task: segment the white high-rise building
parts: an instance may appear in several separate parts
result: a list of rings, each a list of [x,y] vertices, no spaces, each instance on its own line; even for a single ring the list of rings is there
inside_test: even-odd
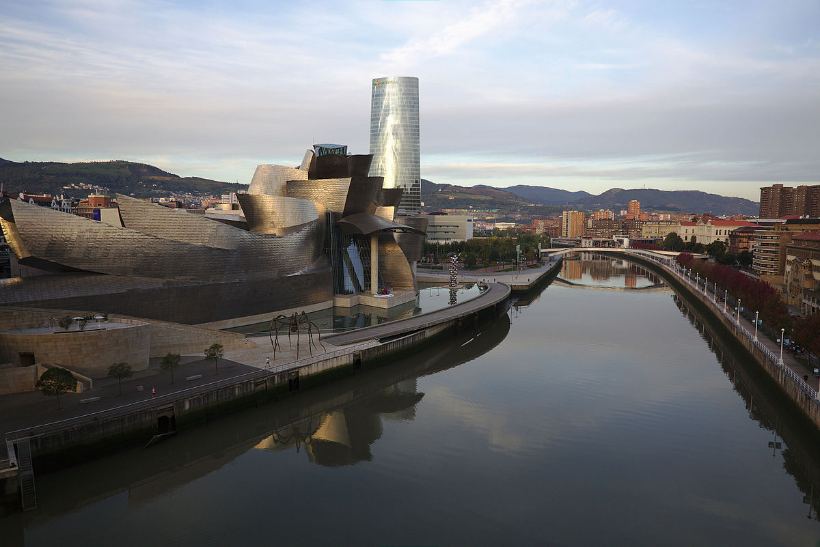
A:
[[[384,188],[404,188],[398,212],[399,215],[416,215],[420,213],[421,202],[419,109],[418,92],[418,77],[385,77],[372,80],[371,124],[370,129],[370,153],[374,156],[370,172],[371,176],[384,176]]]

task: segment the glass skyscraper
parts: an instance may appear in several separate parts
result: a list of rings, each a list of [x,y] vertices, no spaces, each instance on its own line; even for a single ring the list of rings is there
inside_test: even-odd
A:
[[[370,175],[384,177],[384,188],[402,188],[403,192],[398,210],[399,215],[419,215],[421,205],[419,108],[418,95],[418,77],[386,77],[374,79],[372,83],[371,121],[370,130],[370,153],[374,155]]]

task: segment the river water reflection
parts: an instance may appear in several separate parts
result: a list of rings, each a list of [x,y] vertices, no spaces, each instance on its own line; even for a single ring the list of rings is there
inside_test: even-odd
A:
[[[127,451],[74,468],[38,477],[39,510],[2,519],[3,545],[380,545],[543,545],[547,544],[748,545],[815,545],[820,538],[820,523],[808,502],[820,503],[820,450],[816,435],[784,407],[778,396],[754,370],[740,362],[731,343],[714,338],[698,316],[667,287],[644,290],[590,290],[574,285],[556,283],[476,332],[461,333],[398,362],[257,409],[235,414],[182,434],[151,449]],[[612,277],[584,280],[584,284],[632,289],[620,261],[611,261]],[[656,286],[658,282],[636,269],[634,288]],[[600,257],[588,257],[581,271],[604,271]]]

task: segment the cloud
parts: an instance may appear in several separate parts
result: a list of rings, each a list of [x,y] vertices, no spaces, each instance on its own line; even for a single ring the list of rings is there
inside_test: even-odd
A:
[[[589,190],[600,184],[697,186],[725,180],[727,190],[751,197],[760,181],[818,181],[820,138],[820,44],[814,35],[820,7],[799,3],[785,7],[755,2],[726,7],[675,6],[662,13],[643,2],[606,5],[585,1],[415,2],[349,3],[333,6],[286,4],[273,9],[258,0],[198,6],[149,0],[113,0],[105,2],[9,2],[0,16],[0,116],[0,156],[12,159],[165,158],[163,167],[181,174],[247,181],[256,161],[297,161],[312,140],[346,141],[355,152],[368,150],[370,78],[387,75],[416,75],[420,78],[423,175],[428,178],[463,184],[561,183]]]
[[[440,28],[436,26],[429,28],[423,37],[415,37],[400,47],[389,51],[383,54],[382,58],[389,63],[401,65],[421,63],[425,58],[447,55],[452,53],[473,41],[488,34],[513,21],[520,10],[527,2],[519,0],[502,0],[491,2],[487,2],[471,9],[469,13]]]

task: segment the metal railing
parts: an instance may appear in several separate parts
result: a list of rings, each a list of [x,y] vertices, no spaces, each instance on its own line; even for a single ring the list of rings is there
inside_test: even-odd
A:
[[[724,316],[734,327],[736,332],[743,335],[749,342],[765,356],[766,360],[780,372],[790,379],[805,394],[811,398],[816,405],[820,405],[820,392],[811,386],[795,371],[784,363],[774,352],[742,325],[738,321],[737,313],[734,306],[727,307],[728,291],[724,291],[724,297],[709,291],[705,279],[702,287],[699,277],[692,279],[690,270],[686,274],[686,268],[677,263],[673,258],[656,254],[650,251],[634,250],[623,250],[627,254],[636,255],[653,261],[661,265],[668,272],[672,274],[680,281],[704,295],[707,302],[711,302],[711,306],[715,312]],[[725,303],[722,307],[717,304],[721,302]]]

